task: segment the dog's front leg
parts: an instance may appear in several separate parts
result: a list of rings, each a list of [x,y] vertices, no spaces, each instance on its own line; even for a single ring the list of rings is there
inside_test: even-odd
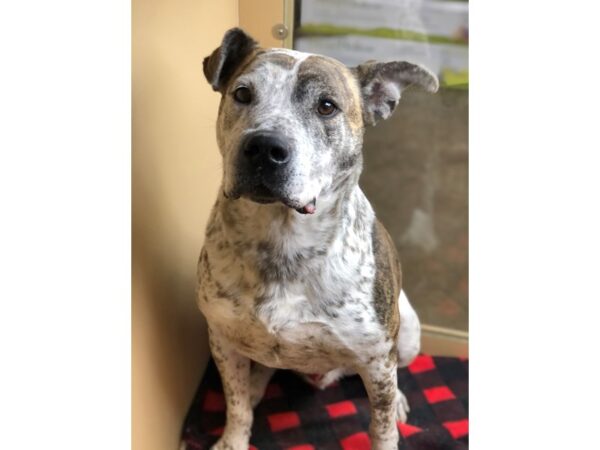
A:
[[[369,430],[372,450],[397,450],[399,435],[396,423],[397,407],[398,396],[396,366],[394,363],[390,366],[382,361],[380,362],[375,362],[370,365],[359,370],[358,371],[363,381],[368,394],[371,410],[371,420]]]
[[[226,402],[226,425],[221,439],[213,446],[211,450],[248,450],[252,421],[252,408],[250,402],[250,360],[236,352],[227,340],[214,331],[209,329],[209,337],[211,352],[221,376]]]

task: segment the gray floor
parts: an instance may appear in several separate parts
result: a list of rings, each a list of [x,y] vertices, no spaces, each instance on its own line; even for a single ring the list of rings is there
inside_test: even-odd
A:
[[[378,216],[390,233],[399,251],[403,266],[404,288],[424,323],[464,330],[468,330],[468,90],[443,89],[433,95],[410,90],[405,92],[396,112],[390,119],[367,131],[364,150],[366,164],[360,183],[372,203]]]

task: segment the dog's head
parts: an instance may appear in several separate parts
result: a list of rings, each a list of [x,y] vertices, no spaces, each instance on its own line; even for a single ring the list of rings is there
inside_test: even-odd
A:
[[[375,125],[379,119],[387,119],[397,106],[402,90],[415,83],[430,92],[438,90],[438,80],[432,73],[420,66],[406,62],[392,62],[382,63],[371,61],[351,69],[331,58],[283,49],[263,49],[250,37],[237,27],[226,32],[220,47],[203,61],[204,74],[214,90],[222,94],[217,125],[217,140],[223,157],[224,177],[223,184],[224,194],[231,198],[245,197],[260,203],[280,202],[302,213],[313,213],[318,196],[332,194],[350,180],[356,181],[362,168],[362,139],[365,125]]]

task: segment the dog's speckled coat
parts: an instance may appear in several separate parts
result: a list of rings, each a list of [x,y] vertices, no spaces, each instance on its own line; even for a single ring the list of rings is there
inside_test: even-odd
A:
[[[438,89],[437,79],[424,68],[405,62],[379,63],[369,62],[351,70],[332,58],[281,49],[261,49],[242,30],[228,30],[220,47],[204,60],[204,72],[211,86],[222,94],[217,125],[217,139],[223,158],[223,183],[208,224],[198,267],[198,304],[208,322],[211,351],[222,377],[227,405],[227,426],[215,449],[247,449],[252,421],[252,407],[259,401],[275,367],[323,376],[317,384],[322,387],[345,373],[356,372],[362,377],[369,395],[372,414],[370,433],[372,449],[397,449],[398,434],[395,419],[405,420],[409,407],[396,382],[396,367],[408,364],[419,352],[420,328],[416,315],[402,292],[400,264],[393,243],[357,184],[362,168],[362,142],[364,126],[389,117],[399,101],[401,90],[413,83],[433,92]],[[243,142],[260,132],[278,133],[291,151],[290,161],[282,167],[274,184],[260,170],[250,170],[243,165]],[[317,113],[317,106],[325,98],[336,105],[335,113],[325,116]],[[241,87],[252,93],[250,103],[235,101],[234,92]],[[307,215],[307,205],[316,202],[316,212]],[[264,189],[271,193],[265,200]],[[251,371],[250,361],[257,362]]]

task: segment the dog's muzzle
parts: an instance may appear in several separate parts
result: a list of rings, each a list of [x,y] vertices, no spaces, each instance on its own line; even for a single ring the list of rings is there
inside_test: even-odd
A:
[[[294,209],[303,214],[311,214],[315,212],[315,199],[305,205],[293,200],[289,194],[290,171],[294,158],[293,147],[289,140],[279,133],[272,131],[260,131],[248,135],[241,143],[237,161],[236,196],[242,196],[259,203],[266,203],[281,202],[287,206]]]

